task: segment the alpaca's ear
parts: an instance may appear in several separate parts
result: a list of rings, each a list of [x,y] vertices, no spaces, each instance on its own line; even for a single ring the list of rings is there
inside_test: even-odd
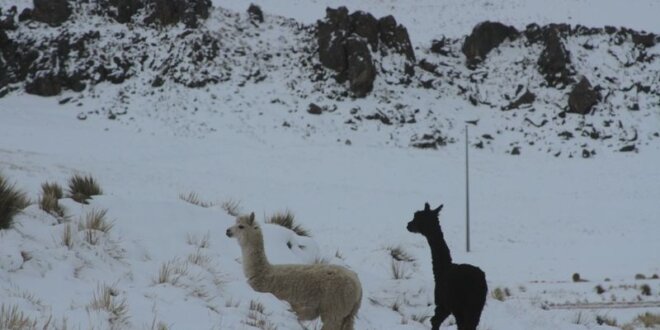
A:
[[[433,213],[439,214],[440,210],[443,208],[443,204],[442,203],[439,207],[432,211],[435,212]]]
[[[248,220],[248,225],[252,225],[253,224],[255,219],[255,215],[254,212],[252,212],[249,217]]]
[[[425,206],[424,211],[430,211],[430,205],[427,203],[429,202],[425,203]]]

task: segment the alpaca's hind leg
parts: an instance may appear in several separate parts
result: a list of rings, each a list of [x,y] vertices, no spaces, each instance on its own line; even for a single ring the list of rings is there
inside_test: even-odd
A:
[[[450,311],[447,309],[441,306],[436,306],[435,310],[435,314],[431,319],[432,330],[438,330],[443,321],[450,315]]]
[[[344,319],[341,326],[341,330],[354,330],[354,321],[355,317],[352,313],[351,315],[349,315],[345,318]]]

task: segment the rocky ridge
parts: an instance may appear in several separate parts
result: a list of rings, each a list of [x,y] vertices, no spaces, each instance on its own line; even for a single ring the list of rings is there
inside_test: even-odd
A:
[[[660,53],[657,35],[618,27],[591,28],[558,24],[543,26],[532,24],[522,31],[498,22],[483,22],[463,39],[442,38],[414,48],[405,29],[392,15],[377,19],[369,13],[327,8],[325,17],[310,27],[286,18],[264,15],[256,5],[243,14],[212,7],[208,0],[156,0],[132,1],[110,0],[91,3],[34,0],[34,7],[18,14],[14,8],[4,9],[0,17],[0,96],[24,93],[61,97],[61,103],[80,102],[109,93],[117,93],[95,112],[115,119],[138,109],[131,109],[131,97],[154,98],[175,108],[185,103],[176,120],[181,120],[189,106],[195,112],[209,104],[188,99],[179,103],[172,100],[182,93],[224,102],[245,111],[243,123],[253,117],[247,113],[254,103],[235,93],[277,82],[289,93],[284,97],[264,96],[262,102],[288,111],[280,115],[287,127],[308,137],[320,131],[359,132],[366,126],[383,128],[386,143],[423,148],[436,148],[456,140],[465,121],[482,117],[472,145],[477,148],[490,148],[516,154],[529,148],[555,155],[591,157],[598,150],[635,151],[660,137],[656,125],[647,125],[660,112]],[[334,116],[336,128],[312,126],[303,116],[314,102],[315,114]],[[453,110],[435,108],[450,99]],[[479,114],[463,109],[478,108]]]

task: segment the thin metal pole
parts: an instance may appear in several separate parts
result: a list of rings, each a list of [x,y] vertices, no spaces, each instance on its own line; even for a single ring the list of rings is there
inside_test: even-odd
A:
[[[469,151],[468,132],[468,127],[466,124],[465,129],[465,148],[466,172],[465,176],[466,180],[466,235],[466,248],[467,252],[470,252],[470,215],[469,210],[470,212],[469,199],[469,156],[468,149]]]

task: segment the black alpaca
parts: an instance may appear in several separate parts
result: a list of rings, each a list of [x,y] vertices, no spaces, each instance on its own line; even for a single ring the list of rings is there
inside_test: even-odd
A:
[[[438,216],[443,204],[433,211],[426,202],[424,210],[415,212],[413,220],[408,223],[407,228],[409,232],[422,234],[427,240],[431,249],[433,269],[435,282],[435,315],[431,318],[432,330],[438,330],[441,324],[450,314],[454,315],[459,330],[472,330],[477,328],[485,302],[488,291],[484,272],[477,267],[467,264],[454,264],[451,258],[450,251],[445,241],[439,222]]]

